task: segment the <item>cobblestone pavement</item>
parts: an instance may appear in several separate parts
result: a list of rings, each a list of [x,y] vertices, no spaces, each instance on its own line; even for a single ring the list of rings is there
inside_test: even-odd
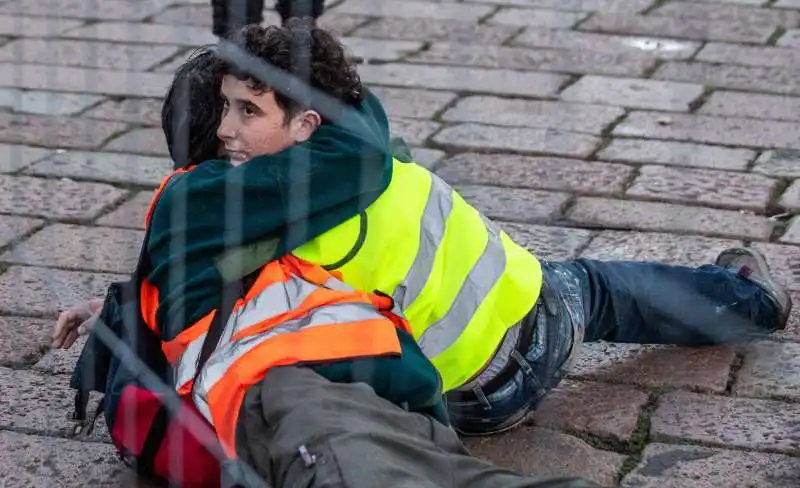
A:
[[[744,243],[760,248],[800,302],[800,96],[800,0],[477,0],[473,1],[348,0],[332,3],[323,21],[370,63],[360,69],[364,80],[376,88],[393,118],[393,130],[415,145],[417,158],[457,186],[469,199],[540,256],[645,259],[687,264],[707,263],[723,247]],[[116,463],[104,429],[87,441],[68,439],[66,416],[72,402],[66,380],[78,348],[68,353],[47,352],[47,343],[56,310],[102,292],[107,282],[132,268],[142,234],[143,213],[152,189],[170,169],[159,123],[160,101],[174,69],[192,47],[211,40],[209,0],[0,0],[0,399],[0,486],[131,486],[134,479]],[[538,476],[583,475],[603,483],[631,488],[800,487],[800,319],[796,312],[786,333],[741,349],[722,347],[691,349],[604,344],[588,345],[573,374],[521,428],[505,435],[469,442],[475,453]]]

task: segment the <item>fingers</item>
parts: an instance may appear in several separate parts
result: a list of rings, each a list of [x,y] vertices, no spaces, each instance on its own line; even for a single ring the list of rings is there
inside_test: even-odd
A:
[[[88,319],[79,325],[78,330],[78,335],[84,335],[90,332],[93,327],[99,316],[100,311],[97,311]]]
[[[70,348],[75,342],[78,339],[79,335],[77,329],[71,329],[67,335],[62,347],[65,350]]]
[[[68,310],[59,314],[56,325],[53,332],[52,339],[52,347],[58,348],[63,346],[70,332],[76,328],[79,323],[78,320],[78,314],[72,310]]]

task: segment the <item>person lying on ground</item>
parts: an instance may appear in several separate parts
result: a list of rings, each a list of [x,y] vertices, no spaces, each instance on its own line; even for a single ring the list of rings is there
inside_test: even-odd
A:
[[[245,73],[223,64],[222,93],[228,107],[217,131],[230,158],[203,164],[184,174],[164,196],[182,209],[177,220],[166,210],[154,212],[154,225],[160,229],[149,246],[159,264],[148,278],[159,291],[158,319],[168,324],[179,317],[177,330],[207,313],[214,305],[200,298],[219,286],[223,275],[237,276],[285,253],[340,273],[344,282],[359,290],[378,290],[392,297],[410,325],[414,337],[442,375],[451,420],[460,433],[481,434],[503,431],[516,425],[564,375],[581,342],[599,340],[696,346],[737,341],[784,328],[792,305],[783,287],[774,280],[763,257],[753,247],[724,250],[712,264],[693,268],[652,263],[589,260],[547,261],[524,249],[437,176],[416,164],[386,159],[347,134],[332,134],[336,127],[307,107],[298,107]],[[287,72],[299,69],[293,56],[277,57],[279,39],[296,35],[292,29],[247,28],[244,35],[246,48]],[[228,244],[217,236],[225,234],[227,190],[232,181],[239,185],[237,218],[242,220]],[[266,126],[283,125],[290,147],[272,155],[274,141],[262,138]],[[366,89],[362,106],[369,107],[385,138],[388,131],[380,103]],[[185,265],[193,279],[173,284],[169,271]],[[335,73],[358,83],[355,68],[344,61]],[[302,37],[316,49],[323,29],[315,29]],[[283,222],[268,221],[270,212],[292,216]],[[275,112],[296,114],[279,122],[273,119]],[[267,201],[263,195],[286,195],[285,201]],[[226,266],[232,260],[240,265],[237,271]],[[297,227],[288,233],[286,221]]]

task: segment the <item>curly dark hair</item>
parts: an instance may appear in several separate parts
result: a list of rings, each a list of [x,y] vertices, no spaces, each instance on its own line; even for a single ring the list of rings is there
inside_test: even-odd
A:
[[[289,19],[283,27],[250,25],[243,27],[231,38],[231,42],[253,55],[262,59],[277,68],[296,76],[305,81],[311,86],[348,105],[358,105],[364,98],[364,90],[354,62],[349,59],[342,44],[329,32],[316,26],[313,19],[309,17]],[[222,60],[222,71],[248,83],[255,92],[264,92],[271,89],[245,70]],[[294,100],[276,91],[275,96],[276,102],[286,113],[287,122],[304,107]]]
[[[161,114],[162,128],[175,169],[197,164],[217,158],[220,145],[216,132],[220,124],[224,101],[219,92],[223,72],[214,46],[204,46],[197,49],[177,70],[165,98]]]

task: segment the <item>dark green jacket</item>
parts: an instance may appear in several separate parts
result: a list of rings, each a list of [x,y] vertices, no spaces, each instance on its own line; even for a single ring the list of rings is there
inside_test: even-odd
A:
[[[152,266],[147,278],[159,291],[158,323],[164,340],[169,340],[217,307],[223,284],[242,277],[365,210],[388,187],[392,168],[388,119],[378,99],[369,93],[357,111],[361,117],[350,117],[348,127],[324,123],[307,142],[273,155],[261,156],[235,168],[226,160],[207,161],[185,174],[175,175],[160,196],[150,221],[151,236],[147,244]],[[441,415],[441,378],[410,336],[398,330],[403,350],[401,358],[371,358],[313,366],[331,381],[360,381],[370,384],[381,397],[416,410],[434,409]],[[360,126],[366,140],[351,128]]]

